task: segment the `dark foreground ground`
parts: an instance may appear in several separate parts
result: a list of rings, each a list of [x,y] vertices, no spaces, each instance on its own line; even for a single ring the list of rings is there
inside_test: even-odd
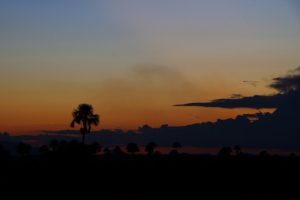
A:
[[[0,197],[12,197],[38,199],[152,199],[251,199],[300,199],[300,158],[295,156],[289,157],[281,157],[267,156],[263,157],[243,156],[222,157],[212,156],[178,155],[163,155],[149,156],[133,155],[113,156],[109,155],[97,156],[79,156],[46,155],[33,157],[32,156],[1,158],[0,171]]]

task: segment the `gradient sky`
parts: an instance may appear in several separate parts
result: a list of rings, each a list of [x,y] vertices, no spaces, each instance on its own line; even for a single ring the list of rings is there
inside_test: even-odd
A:
[[[171,106],[180,103],[203,101],[239,94],[248,95],[274,93],[267,86],[273,77],[283,74],[300,65],[300,4],[298,0],[184,0],[143,0],[116,0],[112,1],[82,0],[0,0],[0,90],[1,94],[0,107],[0,131],[7,131],[13,133],[23,133],[41,130],[67,129],[71,120],[71,112],[80,103],[88,102],[94,106],[96,113],[101,114],[101,124],[99,128],[135,128],[146,123],[156,127],[162,124],[180,125],[231,117],[244,112],[257,112],[253,110],[237,109],[230,110],[207,108],[180,108]],[[258,81],[256,87],[242,82],[245,80]]]

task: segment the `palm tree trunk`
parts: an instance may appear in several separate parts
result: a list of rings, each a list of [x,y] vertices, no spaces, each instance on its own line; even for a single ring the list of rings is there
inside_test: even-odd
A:
[[[85,132],[83,132],[82,135],[82,143],[84,146],[85,142]]]
[[[82,137],[82,143],[84,146],[85,142],[85,135],[87,132],[87,121],[85,118],[83,121]]]
[[[85,128],[81,128],[80,130],[82,135],[82,143],[84,146],[85,142],[85,136],[86,132]]]

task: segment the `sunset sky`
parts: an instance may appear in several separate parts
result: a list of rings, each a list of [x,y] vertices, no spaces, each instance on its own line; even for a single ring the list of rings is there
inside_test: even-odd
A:
[[[300,65],[300,1],[296,0],[168,0],[105,0],[25,0],[1,0],[0,5],[0,131],[6,131],[17,134],[35,132],[42,130],[68,129],[72,118],[71,111],[81,103],[91,103],[101,118],[101,125],[96,129],[107,128],[131,129],[146,124],[156,127],[162,124],[181,125],[232,117],[242,113],[256,112],[256,110],[188,107],[175,107],[171,105],[180,103],[204,101],[231,96],[233,94],[251,95],[260,94],[271,94],[275,91],[267,87],[273,77],[279,76]],[[244,81],[257,81],[254,85]]]

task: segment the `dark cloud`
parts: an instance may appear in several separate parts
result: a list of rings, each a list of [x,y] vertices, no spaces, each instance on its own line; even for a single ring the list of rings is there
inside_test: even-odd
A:
[[[263,96],[257,95],[250,97],[235,98],[223,99],[219,99],[208,102],[189,103],[174,105],[177,106],[193,106],[208,107],[229,108],[252,108],[256,109],[269,108],[276,108],[280,105],[281,101],[282,103],[283,95],[279,94],[277,95]]]
[[[268,86],[275,89],[280,93],[272,95],[257,95],[248,97],[244,97],[239,94],[233,94],[230,98],[218,99],[207,102],[197,102],[174,105],[177,106],[191,106],[208,107],[227,108],[231,109],[232,108],[252,108],[256,109],[269,108],[277,108],[285,102],[289,102],[291,98],[295,98],[289,93],[299,93],[300,85],[300,67],[298,67],[285,76],[279,77],[274,78],[272,83]],[[251,81],[242,81],[245,83],[250,83],[255,83]]]
[[[299,67],[294,70],[290,72],[291,73],[287,75],[282,77],[277,77],[273,79],[273,83],[269,85],[271,86],[270,87],[275,89],[282,93],[286,93],[292,91],[299,90],[300,86],[300,67]]]

